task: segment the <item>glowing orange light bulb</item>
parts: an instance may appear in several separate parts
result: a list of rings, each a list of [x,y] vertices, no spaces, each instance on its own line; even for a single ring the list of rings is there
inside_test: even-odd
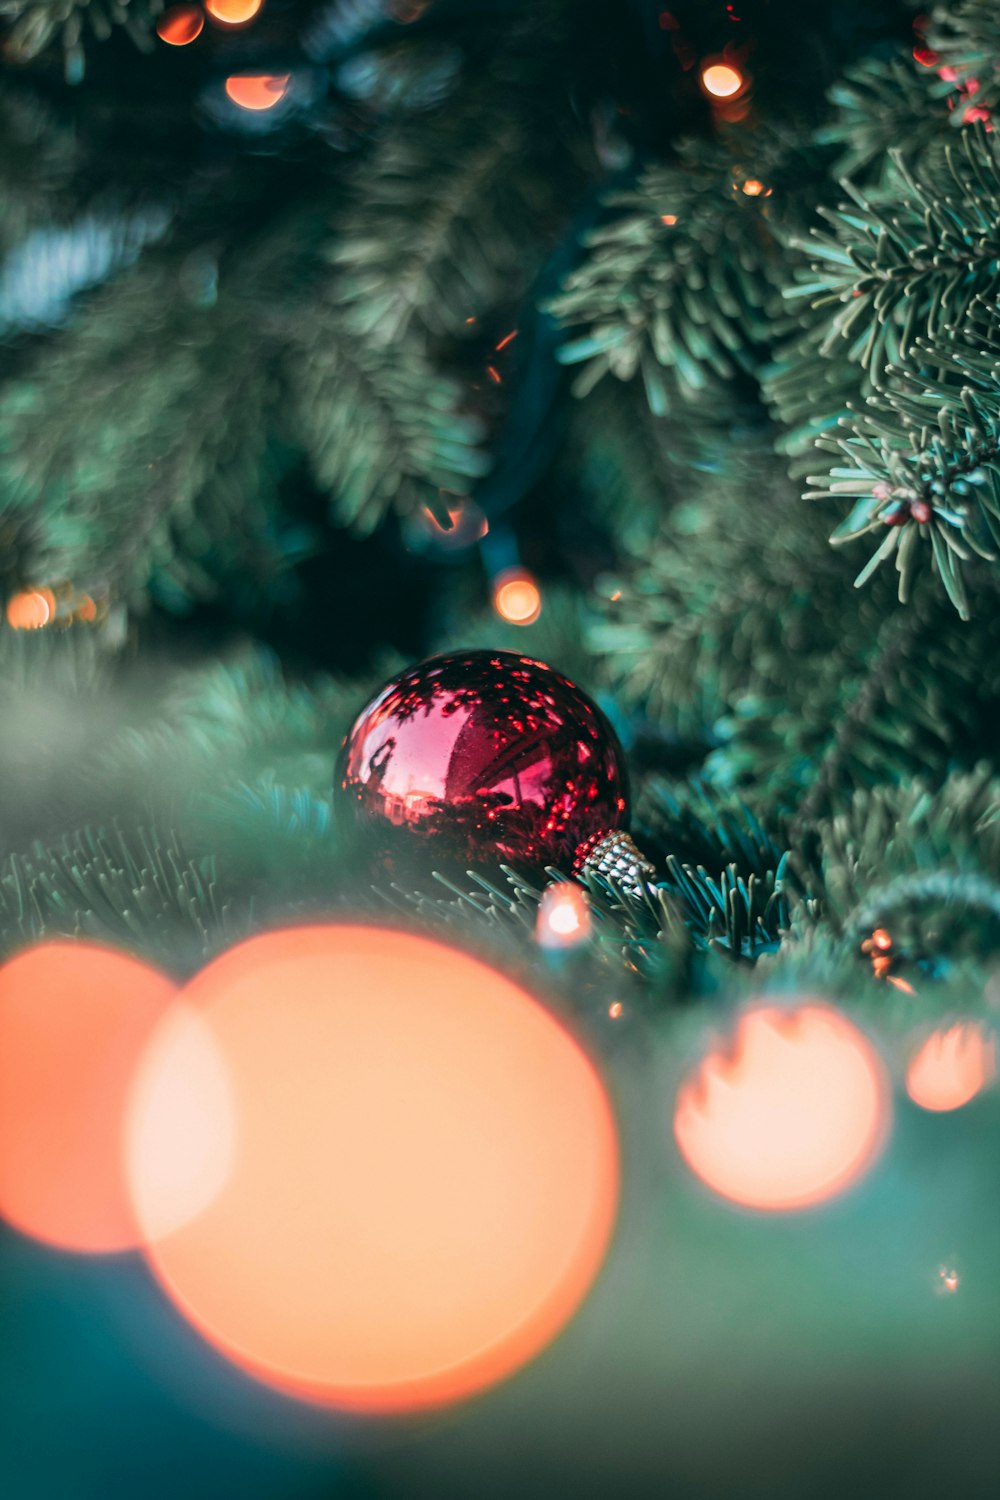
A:
[[[109,1252],[134,1247],[140,1238],[133,1216],[121,1158],[122,1128],[134,1066],[158,1020],[176,991],[172,981],[129,956],[82,942],[42,943],[15,957],[0,969],[0,1214],[24,1233],[60,1247],[83,1252]]]
[[[988,1086],[996,1076],[996,1038],[992,1031],[982,1024],[959,1022],[949,1028],[936,1030],[927,1038],[912,1057],[907,1070],[906,1085],[909,1097],[924,1110],[939,1112],[954,1110],[967,1104]]]
[[[539,618],[542,607],[541,593],[535,580],[527,570],[516,568],[505,571],[498,576],[494,585],[494,606],[498,615],[510,623],[522,626],[530,625]]]
[[[772,189],[768,187],[758,179],[752,178],[747,178],[742,185],[742,192],[748,197],[771,196]]]
[[[232,102],[245,109],[252,111],[264,111],[274,107],[286,94],[291,81],[291,75],[247,75],[230,75],[225,81],[225,92]]]
[[[162,14],[157,23],[157,33],[161,40],[172,46],[182,46],[190,44],[200,35],[204,25],[204,19],[200,8],[193,4],[180,4],[171,7]]]
[[[885,1072],[870,1042],[844,1017],[830,1006],[813,1001],[790,1011],[767,1007],[750,1011],[738,1022],[731,1048],[710,1054],[679,1089],[674,1118],[674,1136],[687,1165],[715,1192],[738,1203],[762,1210],[791,1210],[817,1204],[845,1190],[870,1167],[884,1141],[889,1114],[889,1091]]]
[[[541,897],[536,924],[536,938],[541,947],[552,949],[559,949],[574,946],[584,941],[590,935],[591,915],[585,892],[579,885],[561,882],[549,886]]]
[[[740,71],[729,62],[713,61],[702,66],[700,78],[703,89],[711,97],[722,99],[734,98],[746,88],[745,78]]]
[[[204,0],[206,11],[214,23],[227,27],[236,27],[245,25],[255,17],[262,8],[263,0]]]
[[[465,954],[418,935],[353,924],[278,931],[243,943],[201,971],[160,1026],[137,1071],[126,1134],[127,1171],[151,1266],[179,1309],[218,1350],[255,1377],[301,1399],[348,1410],[403,1411],[458,1400],[511,1374],[553,1340],[582,1302],[603,1260],[615,1217],[618,1183],[617,1136],[606,1093],[589,1060],[560,1024],[514,982]]]
[[[13,629],[30,630],[43,628],[53,620],[56,608],[55,596],[50,589],[44,588],[21,592],[11,597],[7,604],[6,611],[7,622]]]

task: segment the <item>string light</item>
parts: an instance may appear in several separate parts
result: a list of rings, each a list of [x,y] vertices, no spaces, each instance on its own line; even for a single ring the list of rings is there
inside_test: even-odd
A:
[[[179,4],[171,7],[159,18],[156,29],[161,40],[172,46],[185,46],[194,41],[203,30],[204,18],[199,6],[191,4]]]
[[[541,614],[542,602],[541,592],[531,573],[522,568],[511,568],[498,575],[494,584],[493,600],[496,613],[509,623],[527,627],[535,622]]]
[[[280,102],[287,92],[292,75],[276,75],[262,74],[258,75],[240,74],[229,76],[225,82],[225,92],[229,99],[239,107],[252,111],[264,111],[272,108]]]
[[[746,81],[742,73],[731,63],[719,60],[703,63],[700,74],[700,79],[703,90],[712,98],[725,99],[733,99],[746,89]]]
[[[21,630],[35,630],[40,629],[51,623],[55,616],[56,602],[53,592],[48,587],[20,592],[12,596],[6,607],[6,619],[11,628]]]
[[[949,1295],[956,1292],[960,1284],[960,1277],[954,1268],[946,1266],[940,1266],[938,1272],[938,1291],[942,1294]]]
[[[205,8],[209,16],[216,24],[229,28],[247,25],[262,9],[263,0],[205,0]]]
[[[742,191],[744,195],[751,197],[767,197],[771,196],[773,189],[767,186],[757,178],[748,178],[742,184]]]
[[[920,1107],[931,1112],[947,1112],[963,1107],[990,1085],[996,1076],[996,1039],[991,1030],[983,1025],[970,1022],[959,1022],[949,1028],[936,1030],[925,1040],[912,1057],[907,1070],[906,1085],[908,1096]]]
[[[611,1019],[616,1020],[620,1018],[623,1012],[623,1007],[621,1001],[614,1001],[609,1005],[608,1014]]]
[[[536,924],[536,940],[544,949],[557,950],[576,946],[589,938],[591,927],[591,915],[585,892],[576,883],[560,882],[548,887],[543,894],[539,906]]]

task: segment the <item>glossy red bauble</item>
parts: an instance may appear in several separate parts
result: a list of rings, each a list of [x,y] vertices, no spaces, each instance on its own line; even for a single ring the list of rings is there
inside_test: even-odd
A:
[[[344,743],[334,780],[337,818],[354,823],[371,850],[392,866],[419,858],[429,867],[494,865],[498,863],[575,871],[595,839],[627,823],[628,781],[624,755],[613,729],[596,705],[568,679],[542,663],[511,652],[474,650],[436,656],[396,676],[361,713]]]

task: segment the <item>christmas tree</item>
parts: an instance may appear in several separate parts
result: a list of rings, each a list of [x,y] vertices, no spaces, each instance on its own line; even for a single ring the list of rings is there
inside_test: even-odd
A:
[[[0,0],[0,1306],[0,1492],[10,1500],[146,1497],[768,1497],[993,1495],[1000,1325],[996,1054],[1000,973],[1000,11],[992,0],[948,0],[921,14],[900,0],[181,0]],[[205,995],[226,974],[211,1044],[251,1050],[246,1016],[276,1015],[252,1046],[273,1065],[250,1089],[276,1142],[249,1219],[234,1218],[209,1292],[203,1250],[170,1252],[213,1203],[164,1228],[140,1184],[135,1238],[67,1230],[49,1169],[72,1187],[74,1223],[93,1227],[99,1193],[79,1113],[55,1129],[40,1014],[55,1015],[66,1100],[145,1097],[107,1059],[144,1011]],[[320,1214],[295,1232],[340,1242],[369,1090],[404,1091],[428,1049],[413,1157],[456,1087],[451,1133],[483,1197],[496,1263],[470,1251],[422,1326],[427,1367],[465,1368],[437,1338],[466,1293],[529,1334],[467,1379],[404,1389],[315,1372],[357,1316],[360,1370],[415,1317],[408,1242],[392,1244],[401,1281],[309,1279],[276,1248],[281,1195]],[[176,1126],[219,1192],[251,1129],[218,1144],[219,1104]],[[325,1135],[302,1178],[278,1127],[302,1096]],[[243,1284],[255,1309],[274,1296],[273,1345],[213,1300]],[[523,1306],[498,1311],[503,1276],[529,1243],[539,1281]],[[181,1094],[221,1099],[196,1046],[171,1055]],[[517,1060],[545,1016],[544,1087]],[[360,1166],[368,1235],[389,1191]],[[591,1225],[587,1266],[562,1241],[576,1212]],[[304,1363],[271,1353],[302,1315]],[[153,1126],[127,1147],[133,1189]],[[329,1296],[341,1334],[318,1351]],[[115,1024],[87,1031],[92,999]]]

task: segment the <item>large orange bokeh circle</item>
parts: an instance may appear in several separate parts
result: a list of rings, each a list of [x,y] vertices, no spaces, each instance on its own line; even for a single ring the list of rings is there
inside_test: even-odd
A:
[[[135,1064],[176,989],[169,979],[131,957],[84,942],[47,942],[18,955],[0,968],[0,1214],[22,1232],[58,1247],[83,1252],[112,1252],[134,1247],[139,1239],[124,1175],[121,1150],[124,1115]]]
[[[412,1410],[460,1399],[507,1376],[544,1348],[572,1316],[598,1272],[612,1231],[619,1185],[616,1130],[605,1090],[583,1051],[550,1014],[511,981],[471,957],[419,936],[346,924],[284,931],[249,940],[208,967],[183,993],[185,1020],[163,1025],[140,1069],[130,1111],[129,1174],[152,1265],[173,1300],[198,1330],[236,1364],[291,1395],[343,1409],[377,1412]],[[175,1096],[204,1121],[214,1118],[217,1140],[170,1117]],[[205,1080],[201,1099],[192,1100],[192,1070]],[[183,1212],[185,1177],[190,1176],[191,1207]]]
[[[873,1163],[885,1139],[890,1111],[889,1079],[872,1045],[852,1023],[830,1006],[813,1001],[790,1010],[764,1006],[747,1012],[739,1022],[730,1046],[709,1055],[679,1089],[673,1132],[680,1151],[691,1170],[719,1195],[754,1209],[779,1211],[809,1207],[837,1195],[862,1176]]]

